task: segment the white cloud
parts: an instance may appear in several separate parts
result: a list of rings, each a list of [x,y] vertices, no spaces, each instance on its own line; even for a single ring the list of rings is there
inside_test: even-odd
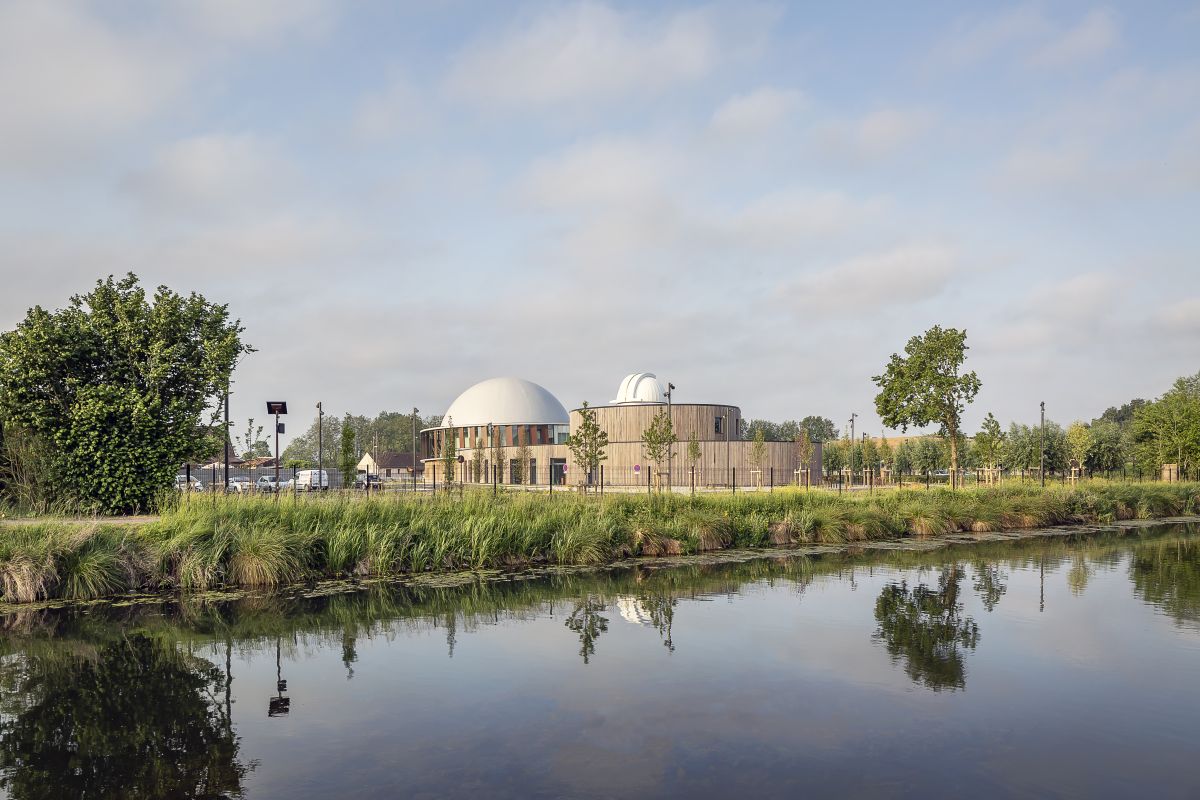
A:
[[[666,150],[632,139],[605,139],[574,146],[561,153],[534,162],[522,182],[520,192],[523,197],[538,206],[551,210],[603,206],[640,205],[659,197],[669,178],[677,173],[676,157]]]
[[[880,204],[873,202],[861,203],[840,192],[819,192],[792,189],[767,193],[744,207],[728,215],[718,215],[712,222],[713,227],[724,231],[729,242],[758,248],[801,245],[815,237],[830,236],[847,232],[863,224],[877,213]]]
[[[1052,68],[1068,66],[1098,57],[1116,45],[1119,40],[1119,29],[1112,13],[1103,9],[1090,11],[1079,24],[1063,33],[1036,51],[1030,58],[1030,63],[1035,66]]]
[[[235,135],[214,134],[194,137],[175,142],[156,153],[148,167],[134,172],[126,178],[124,185],[148,211],[203,218],[239,216],[253,210],[268,211],[290,196],[296,180],[292,170],[274,150],[259,138],[249,134]]]
[[[829,122],[818,129],[819,140],[827,153],[852,159],[867,160],[885,157],[903,148],[929,129],[935,118],[931,112],[921,109],[886,108],[874,111],[856,120]]]
[[[398,134],[411,132],[426,127],[431,121],[431,114],[426,100],[417,86],[404,75],[396,73],[383,90],[366,96],[359,104],[353,120],[353,131],[357,136],[367,139],[382,139]]]
[[[1032,6],[1021,6],[985,18],[959,23],[942,44],[934,50],[932,61],[935,66],[962,67],[983,61],[999,53],[1043,36],[1052,28],[1038,7]]]
[[[828,315],[852,311],[860,320],[864,314],[882,309],[919,302],[936,296],[946,289],[958,270],[959,260],[954,250],[939,244],[916,244],[900,246],[884,252],[866,255],[848,260],[822,271],[801,275],[781,288],[780,299],[789,307],[807,314]]]
[[[693,81],[706,75],[718,60],[722,47],[712,14],[705,11],[686,11],[659,18],[621,12],[597,3],[585,2],[567,6],[557,6],[496,38],[477,43],[458,54],[447,80],[451,93],[485,106],[527,107],[566,103],[583,103],[633,94],[652,94],[679,83]]]
[[[1161,326],[1171,333],[1188,336],[1200,336],[1200,297],[1194,297],[1178,301],[1167,306],[1158,314],[1158,321]]]
[[[316,33],[325,29],[331,21],[334,12],[328,0],[184,0],[178,5],[178,12],[197,29],[215,37],[236,41],[276,40],[285,35],[300,33]]]
[[[772,87],[761,87],[749,93],[735,96],[723,103],[714,113],[710,122],[710,129],[719,136],[755,136],[768,132],[776,126],[790,113],[803,104],[803,96],[799,91]]]
[[[998,178],[1000,184],[1010,188],[1041,188],[1073,186],[1093,175],[1091,162],[1088,150],[1080,145],[1075,147],[1054,149],[1023,147],[1016,150],[1001,165]]]
[[[8,167],[36,167],[91,148],[97,140],[141,122],[182,83],[183,65],[177,53],[150,37],[118,32],[84,13],[78,6],[59,3],[19,1],[0,5],[0,139],[0,165]]]

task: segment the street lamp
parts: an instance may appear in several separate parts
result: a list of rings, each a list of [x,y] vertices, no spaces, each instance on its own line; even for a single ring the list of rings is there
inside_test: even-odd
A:
[[[668,411],[668,417],[673,434],[674,429],[672,413],[672,391],[676,388],[674,384],[669,382],[665,394],[667,399]],[[672,483],[672,466],[673,444],[668,446],[668,469],[667,473],[668,491],[671,491]]]
[[[319,401],[316,405],[318,412],[318,474],[317,478],[319,487],[322,491],[325,487],[323,460],[323,403]]]
[[[267,401],[266,405],[268,415],[273,414],[275,418],[275,490],[278,494],[279,484],[279,435],[284,432],[284,424],[280,422],[279,417],[287,414],[287,406],[285,401]]]
[[[1044,445],[1045,433],[1045,401],[1040,401],[1041,416],[1040,439],[1040,466],[1039,470],[1041,486],[1045,488],[1045,449]]]
[[[417,431],[416,427],[419,410],[413,406],[411,424],[412,428],[411,451],[411,473],[413,477],[413,490],[416,491],[416,471],[417,449]]]

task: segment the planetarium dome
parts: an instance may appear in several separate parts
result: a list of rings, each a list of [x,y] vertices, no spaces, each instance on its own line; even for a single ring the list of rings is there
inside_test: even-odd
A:
[[[499,425],[520,424],[569,424],[569,415],[563,405],[545,388],[530,381],[514,377],[496,377],[479,382],[462,392],[451,404],[443,418],[442,427],[452,426],[456,428],[486,425],[491,422]]]
[[[611,404],[652,403],[665,403],[665,390],[654,373],[643,372],[627,375],[623,380],[619,388],[617,395]]]

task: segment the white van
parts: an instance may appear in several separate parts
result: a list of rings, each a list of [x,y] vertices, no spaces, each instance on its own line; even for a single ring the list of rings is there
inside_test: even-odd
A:
[[[297,490],[304,491],[329,490],[329,479],[327,470],[300,470],[297,474],[295,480],[295,486]]]

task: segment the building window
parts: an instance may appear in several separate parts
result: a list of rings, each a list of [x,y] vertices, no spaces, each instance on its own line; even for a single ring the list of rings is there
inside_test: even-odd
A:
[[[516,459],[510,459],[510,483],[515,484],[521,483],[519,472],[519,461]]]
[[[714,419],[714,433],[719,435],[723,433],[723,416],[716,416]]]
[[[529,484],[537,484],[537,464],[536,459],[529,459]]]

